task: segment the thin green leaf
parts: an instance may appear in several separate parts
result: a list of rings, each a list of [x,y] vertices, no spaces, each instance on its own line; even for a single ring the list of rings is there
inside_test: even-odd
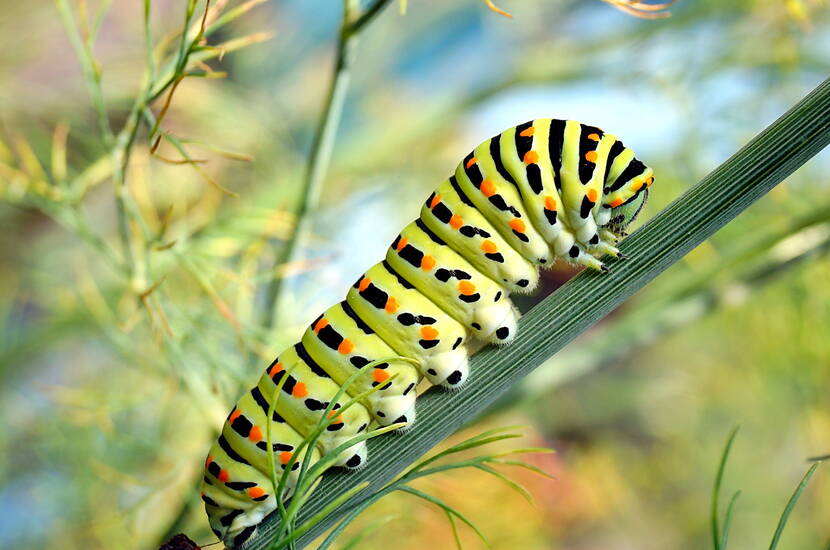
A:
[[[556,479],[555,477],[536,466],[523,461],[517,460],[495,459],[493,460],[489,460],[488,462],[499,464],[508,465],[519,467],[533,472],[537,474],[541,475],[549,479]]]
[[[293,530],[291,534],[285,538],[274,541],[271,547],[276,549],[285,547],[285,545],[295,541],[304,534],[313,528],[330,515],[336,509],[353,496],[364,490],[368,486],[368,482],[356,486],[334,500],[304,523],[299,527]]]
[[[507,428],[498,428],[486,431],[452,446],[436,454],[421,461],[414,465],[413,469],[420,469],[444,457],[470,449],[482,446],[497,441],[522,437],[522,434],[512,433],[496,435],[508,429],[513,429],[513,427]]]
[[[492,455],[494,457],[502,457],[514,455],[519,454],[552,454],[557,452],[553,449],[541,447],[520,447],[522,448],[517,448],[499,452]]]
[[[776,550],[782,534],[791,513],[812,476],[822,462],[816,462],[811,467],[803,477],[787,504],[781,516],[777,527],[768,550]]]
[[[209,36],[217,31],[232,21],[236,19],[258,5],[268,1],[266,0],[248,0],[223,13],[212,23],[206,27],[204,32],[205,36]]]
[[[463,550],[463,546],[461,541],[460,536],[455,519],[451,513],[445,510],[445,514],[451,527],[451,529],[456,546],[457,550]]]
[[[421,469],[414,468],[402,476],[398,481],[407,482],[441,473],[445,473],[454,470],[470,467],[474,467],[479,464],[485,463],[490,457],[484,456],[472,458],[468,460],[453,462],[436,466],[431,468]]]
[[[397,490],[408,493],[427,501],[439,507],[446,512],[454,516],[463,522],[474,531],[483,542],[489,546],[487,539],[474,523],[465,516],[447,504],[437,497],[405,485],[401,485]]]
[[[737,500],[741,496],[741,491],[737,491],[731,498],[727,508],[719,547],[725,550],[727,547],[729,534],[731,526],[734,510]]]
[[[395,487],[387,487],[375,493],[367,495],[345,515],[343,519],[332,529],[317,550],[327,550],[330,546],[348,525],[353,521],[370,506],[376,502],[381,498],[394,491]]]
[[[473,466],[478,469],[488,473],[503,481],[507,485],[512,488],[526,499],[530,504],[534,504],[535,500],[532,494],[523,486],[510,478],[504,474],[485,464],[478,464]]]
[[[740,427],[736,427],[732,430],[722,454],[713,489],[711,511],[711,533],[715,550],[721,550],[721,534],[719,526],[719,507],[720,491],[723,479],[726,464],[733,444]]]

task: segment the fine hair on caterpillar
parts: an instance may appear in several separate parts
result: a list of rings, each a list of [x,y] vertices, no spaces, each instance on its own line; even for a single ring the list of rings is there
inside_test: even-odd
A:
[[[417,387],[423,383],[458,390],[468,377],[468,356],[479,343],[505,345],[515,337],[518,315],[509,298],[510,293],[530,293],[539,283],[539,270],[560,259],[599,271],[608,271],[601,257],[624,258],[616,246],[645,203],[654,173],[614,136],[590,125],[568,120],[536,119],[507,130],[474,148],[424,202],[418,218],[399,231],[382,260],[369,268],[349,289],[346,298],[313,319],[301,339],[278,356],[232,410],[206,460],[202,496],[213,533],[230,546],[238,546],[255,534],[257,524],[302,486],[301,473],[335,466],[356,469],[367,463],[365,440],[381,432],[407,428],[415,421]]]

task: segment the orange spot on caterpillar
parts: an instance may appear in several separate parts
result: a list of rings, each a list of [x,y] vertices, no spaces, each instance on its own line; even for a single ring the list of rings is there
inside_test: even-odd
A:
[[[653,182],[655,177],[651,176],[646,180],[645,184],[648,188]]]
[[[557,208],[557,204],[555,199],[551,196],[546,196],[544,203],[544,208],[551,211],[556,211]]]
[[[636,182],[631,186],[631,190],[635,192],[637,192],[643,187],[644,183],[645,182],[641,180],[641,181]]]
[[[492,181],[486,179],[482,181],[480,188],[481,192],[487,197],[490,197],[496,193],[495,186]]]
[[[533,126],[530,127],[522,131],[519,135],[523,137],[527,137],[535,135],[534,134],[535,130]]]
[[[475,157],[471,157],[467,162],[465,166],[465,168],[469,169],[469,168],[477,162],[477,158]]]
[[[496,244],[489,240],[484,240],[481,245],[481,248],[485,253],[490,254],[494,254],[497,252],[497,248]]]
[[[426,271],[430,271],[434,268],[436,264],[436,260],[432,256],[426,255],[422,258],[420,268]]]
[[[426,340],[433,340],[437,338],[438,334],[437,330],[430,326],[423,326],[420,331],[421,337]]]
[[[235,407],[229,417],[229,422],[232,423],[242,414],[241,411],[236,408]]]
[[[293,396],[299,398],[303,398],[307,396],[308,392],[306,384],[303,382],[297,382],[294,387],[292,393]]]
[[[468,296],[474,294],[476,291],[475,285],[470,282],[466,280],[463,280],[458,283],[458,288],[459,292],[463,295],[467,295]]]
[[[508,225],[514,230],[520,233],[524,233],[526,230],[526,225],[521,219],[517,218],[513,218]]]
[[[286,464],[289,462],[293,455],[293,453],[288,451],[284,451],[280,453],[279,457],[280,461],[282,464]]]
[[[328,418],[337,418],[331,423],[334,424],[342,424],[344,423],[344,419],[342,414],[338,414],[337,410],[333,410],[328,413]]]
[[[457,214],[454,214],[451,218],[449,222],[449,225],[455,229],[459,229],[463,224],[463,220],[461,216]]]
[[[385,307],[385,311],[390,314],[394,314],[398,309],[399,305],[397,301],[394,297],[390,296],[387,300]]]
[[[263,439],[262,433],[260,428],[256,425],[251,428],[249,435],[249,440],[255,443]]]
[[[539,154],[535,151],[529,151],[524,155],[523,162],[526,164],[533,164],[537,163],[539,159]]]
[[[408,239],[401,237],[399,240],[398,244],[396,247],[396,251],[400,252],[408,243]]]
[[[268,372],[269,376],[273,379],[276,374],[283,370],[283,366],[281,362],[278,362],[271,366],[271,367]]]
[[[209,455],[206,460],[205,463],[205,468],[207,468],[213,461],[213,460],[212,456]]]
[[[319,333],[322,329],[329,325],[329,323],[326,319],[322,318],[315,324],[314,329],[313,329],[315,333]]]
[[[248,495],[252,498],[254,499],[259,498],[266,494],[265,493],[265,492],[262,488],[258,487],[252,487],[247,490]]]
[[[600,140],[600,136],[596,133],[592,133],[587,136],[587,139],[594,141],[596,141],[595,142]]]
[[[344,339],[338,347],[338,352],[341,354],[346,355],[352,352],[354,348],[354,344],[348,339]]]
[[[588,200],[594,203],[598,202],[597,201],[597,197],[598,195],[596,189],[589,189],[587,192],[587,196]]]
[[[436,194],[430,203],[430,209],[432,209],[436,207],[441,201],[441,195],[437,194]]]
[[[365,277],[361,279],[361,280],[358,287],[359,292],[362,292],[366,290],[371,282],[371,281],[372,280],[367,277]]]
[[[222,469],[219,473],[217,477],[221,482],[226,483],[230,478],[228,470]]]
[[[585,155],[585,159],[591,163],[595,163],[598,157],[597,152],[595,151],[587,151]]]
[[[615,208],[619,206],[624,203],[623,199],[619,198],[615,198],[610,204],[611,208]]]
[[[376,382],[383,382],[391,377],[384,369],[375,368],[373,372],[373,377]]]

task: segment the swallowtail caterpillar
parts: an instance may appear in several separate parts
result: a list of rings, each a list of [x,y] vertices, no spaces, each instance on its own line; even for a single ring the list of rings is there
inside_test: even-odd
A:
[[[315,318],[298,343],[279,354],[254,387],[237,402],[207,457],[202,493],[211,528],[228,546],[238,546],[255,534],[257,524],[277,506],[271,481],[266,432],[270,421],[271,447],[278,469],[291,462],[292,454],[313,429],[339,389],[357,370],[363,370],[346,389],[352,397],[379,386],[375,392],[337,416],[318,439],[316,448],[304,458],[312,461],[372,427],[415,422],[416,387],[423,378],[433,385],[459,389],[468,377],[468,338],[499,345],[510,343],[516,332],[517,315],[508,294],[530,292],[538,285],[539,270],[559,258],[605,272],[602,256],[623,257],[616,246],[646,201],[654,173],[613,135],[573,120],[537,119],[509,129],[477,146],[427,199],[417,219],[405,227],[392,243],[384,259],[367,270],[349,290],[345,299]],[[365,441],[338,455],[336,466],[358,468],[367,461]],[[286,499],[297,480],[298,459],[287,476]]]

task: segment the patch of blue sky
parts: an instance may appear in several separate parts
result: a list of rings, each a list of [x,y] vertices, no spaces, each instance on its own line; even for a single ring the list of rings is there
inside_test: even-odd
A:
[[[39,499],[34,496],[38,488],[43,488],[42,494],[47,494],[47,484],[43,483],[42,472],[35,476],[20,477],[8,480],[0,491],[0,547],[9,548],[37,547],[36,542],[44,542],[41,535],[50,532],[50,524],[54,518],[53,513],[49,509],[48,499]]]
[[[501,94],[472,112],[468,126],[469,135],[492,136],[519,122],[543,117],[571,119],[594,125],[618,136],[642,155],[677,146],[677,136],[675,129],[679,123],[677,110],[672,103],[657,93],[647,90],[632,91],[600,87],[590,82],[571,85],[539,86],[517,88]]]

